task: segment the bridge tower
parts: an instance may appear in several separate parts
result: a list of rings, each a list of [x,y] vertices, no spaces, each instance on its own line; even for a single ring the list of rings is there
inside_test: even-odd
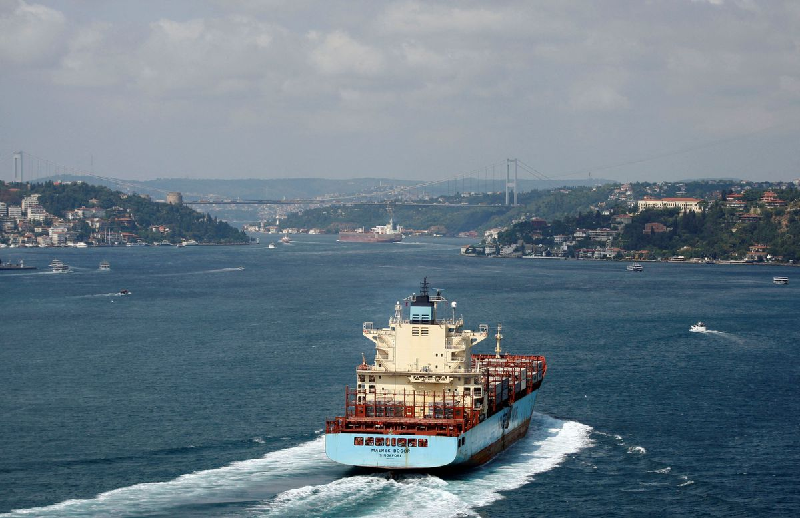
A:
[[[505,204],[509,206],[509,188],[510,186],[513,190],[514,197],[513,204],[515,207],[518,203],[517,185],[518,173],[518,159],[507,159],[507,175],[505,187]],[[514,179],[512,183],[510,176],[510,164],[513,162],[515,166],[514,171]]]
[[[24,181],[23,174],[23,151],[14,152],[13,156],[14,164],[14,181],[17,182],[17,181],[22,182]]]

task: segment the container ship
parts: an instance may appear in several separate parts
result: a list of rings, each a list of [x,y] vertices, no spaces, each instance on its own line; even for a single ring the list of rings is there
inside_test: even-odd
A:
[[[389,224],[374,227],[368,232],[362,228],[355,231],[343,231],[338,233],[338,240],[345,242],[358,242],[387,243],[398,242],[402,240],[402,227],[399,226],[395,227],[393,223],[393,219],[390,219]]]
[[[356,384],[354,389],[345,387],[345,415],[326,421],[325,450],[331,460],[347,465],[394,470],[403,469],[429,469],[480,465],[524,436],[528,429],[537,393],[547,372],[544,356],[506,354],[501,349],[501,326],[497,326],[495,354],[471,354],[471,348],[489,336],[488,326],[482,323],[477,331],[464,329],[463,317],[456,318],[456,302],[451,302],[452,314],[441,317],[437,311],[439,305],[448,302],[439,290],[432,295],[426,278],[422,283],[420,292],[404,299],[404,304],[397,302],[388,327],[377,329],[371,321],[363,323],[363,335],[376,344],[374,364],[368,365],[362,354],[362,363],[356,367]]]

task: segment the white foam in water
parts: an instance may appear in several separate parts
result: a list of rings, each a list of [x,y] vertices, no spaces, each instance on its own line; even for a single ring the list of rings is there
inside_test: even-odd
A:
[[[534,476],[557,467],[566,457],[592,445],[589,436],[591,427],[576,422],[564,421],[534,413],[528,435],[517,444],[483,467],[473,470],[466,478],[448,481],[432,475],[401,475],[398,481],[379,474],[343,478],[324,485],[302,487],[284,492],[271,501],[250,509],[250,514],[257,516],[318,516],[327,515],[388,517],[423,516],[478,516],[476,509],[503,498],[501,492],[515,489],[532,481]]]
[[[324,452],[324,437],[319,437],[312,441],[293,447],[269,453],[261,458],[237,462],[224,467],[187,474],[166,482],[137,484],[103,493],[91,499],[69,500],[45,507],[17,510],[0,516],[5,517],[34,516],[40,517],[99,516],[130,516],[162,513],[183,505],[257,500],[264,497],[270,486],[275,487],[287,479],[295,479],[334,466],[333,462],[328,460]]]
[[[139,484],[110,491],[91,499],[65,501],[51,506],[11,511],[3,517],[40,516],[134,516],[158,514],[181,514],[181,506],[228,503],[235,504],[222,512],[227,516],[238,514],[249,516],[373,516],[378,517],[411,516],[478,516],[476,509],[501,499],[501,492],[515,489],[532,481],[535,475],[553,469],[571,455],[591,445],[590,427],[576,422],[564,421],[534,413],[528,435],[489,463],[468,473],[466,477],[449,481],[430,474],[402,475],[396,481],[381,473],[338,478],[329,483],[308,486],[308,478],[337,478],[335,469],[340,466],[327,459],[324,450],[324,437],[293,447],[269,453],[261,458],[232,463],[225,467],[191,473],[166,482]],[[248,508],[236,508],[236,502],[259,501],[264,503]]]

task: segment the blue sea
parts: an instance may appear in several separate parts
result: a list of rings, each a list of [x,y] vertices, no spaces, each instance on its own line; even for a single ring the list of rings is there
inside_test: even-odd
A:
[[[789,267],[644,263],[644,272],[627,272],[623,263],[609,262],[467,258],[458,254],[463,241],[452,239],[413,239],[397,244],[336,243],[335,236],[299,236],[290,244],[268,249],[263,235],[262,244],[236,247],[150,247],[70,249],[0,249],[0,259],[40,266],[38,272],[0,272],[0,516],[225,517],[686,516],[800,516],[800,270]],[[502,323],[508,352],[545,355],[549,366],[527,437],[482,467],[451,475],[401,474],[396,477],[334,464],[324,455],[324,421],[343,412],[344,386],[353,384],[362,353],[372,360],[371,343],[362,337],[362,322],[387,323],[396,301],[416,291],[424,276],[457,305],[469,328]],[[54,257],[73,267],[69,274],[54,274],[46,267]],[[689,333],[689,326],[701,319],[708,325],[706,333]],[[772,275],[789,275],[788,286],[772,285]],[[495,345],[488,339],[475,352],[490,352]],[[101,260],[110,261],[111,271],[97,269]]]

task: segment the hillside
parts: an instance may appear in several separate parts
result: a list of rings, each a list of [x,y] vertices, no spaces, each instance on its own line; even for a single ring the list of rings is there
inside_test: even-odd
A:
[[[66,234],[76,241],[109,242],[112,235],[115,242],[141,241],[146,243],[163,242],[178,243],[185,240],[193,240],[199,243],[247,243],[249,238],[243,232],[207,214],[200,213],[189,207],[156,202],[142,196],[125,194],[105,187],[80,183],[59,184],[48,182],[41,184],[0,184],[0,200],[6,204],[8,215],[4,218],[1,237],[8,240],[12,234],[18,238],[42,242],[39,238],[54,234],[53,229],[58,229],[57,234]],[[21,213],[19,217],[10,217],[13,210]]]

